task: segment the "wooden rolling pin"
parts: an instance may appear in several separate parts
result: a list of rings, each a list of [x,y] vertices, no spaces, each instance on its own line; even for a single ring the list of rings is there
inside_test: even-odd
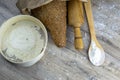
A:
[[[80,30],[80,26],[84,23],[83,7],[82,2],[78,0],[71,0],[69,1],[68,2],[68,24],[74,27],[74,29],[75,41],[74,39],[75,48],[79,50],[84,48],[83,40],[82,39],[82,35]]]

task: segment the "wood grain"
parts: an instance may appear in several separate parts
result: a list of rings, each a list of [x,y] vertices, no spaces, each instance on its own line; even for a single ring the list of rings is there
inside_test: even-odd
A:
[[[74,42],[75,48],[78,50],[82,50],[84,48],[83,39],[82,41],[82,36],[80,28],[83,24],[84,22],[83,6],[81,1],[77,0],[72,0],[68,2],[68,11],[67,9],[68,13],[68,25],[69,25],[73,26],[74,30],[74,39],[75,37]]]
[[[8,62],[1,56],[0,57],[0,80],[120,80],[120,32],[120,27],[119,29],[120,21],[120,17],[119,13],[120,5],[119,7],[120,1],[118,0],[108,0],[92,0],[93,15],[95,23],[95,30],[99,41],[103,47],[105,51],[106,55],[106,60],[103,66],[99,67],[96,67],[91,64],[88,59],[87,52],[90,41],[89,32],[87,24],[81,27],[82,32],[83,36],[83,40],[85,45],[85,49],[81,51],[79,51],[75,50],[74,45],[74,33],[73,28],[69,27],[68,26],[67,33],[67,46],[64,48],[60,48],[56,47],[51,38],[49,34],[49,40],[46,52],[45,51],[45,56],[36,64],[28,68],[19,67],[12,64]],[[9,0],[11,1],[5,0],[0,0],[0,25],[6,20],[11,17],[16,15],[20,13],[19,12],[15,5],[16,0]]]

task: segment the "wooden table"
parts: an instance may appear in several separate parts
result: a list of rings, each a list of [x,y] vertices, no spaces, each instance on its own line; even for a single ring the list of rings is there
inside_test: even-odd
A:
[[[68,27],[67,32],[67,46],[64,48],[60,48],[56,47],[52,40],[50,34],[49,36],[49,40],[46,52],[45,51],[45,56],[36,64],[31,67],[27,68],[19,67],[12,64],[8,62],[1,56],[0,57],[0,80],[120,80],[120,4],[119,6],[120,2],[119,0],[93,0],[92,3],[93,12],[94,16],[96,33],[97,33],[97,37],[99,41],[103,47],[105,51],[106,55],[106,60],[103,66],[99,67],[96,67],[94,66],[89,62],[87,53],[90,40],[89,35],[88,27],[87,24],[83,25],[82,30],[83,38],[85,46],[85,49],[80,51],[75,50],[73,44],[74,40],[73,35],[74,37],[73,30],[71,27]],[[16,15],[20,14],[18,10],[15,6],[15,4],[16,0],[0,0],[0,25],[6,20],[11,17]]]

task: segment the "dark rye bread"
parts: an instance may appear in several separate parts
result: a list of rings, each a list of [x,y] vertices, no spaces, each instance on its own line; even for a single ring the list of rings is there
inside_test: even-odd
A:
[[[45,5],[31,10],[31,14],[35,17],[39,19],[40,19],[50,32],[51,35],[55,43],[58,47],[64,47],[66,44],[66,1],[54,0],[53,1]]]

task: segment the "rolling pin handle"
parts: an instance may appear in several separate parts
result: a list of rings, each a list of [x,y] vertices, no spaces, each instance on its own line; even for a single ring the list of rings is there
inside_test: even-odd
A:
[[[80,50],[84,48],[82,37],[82,36],[81,32],[80,27],[74,27],[74,34],[75,32],[74,36],[75,34],[75,40],[74,38],[75,42],[74,40],[75,48],[78,50]]]

